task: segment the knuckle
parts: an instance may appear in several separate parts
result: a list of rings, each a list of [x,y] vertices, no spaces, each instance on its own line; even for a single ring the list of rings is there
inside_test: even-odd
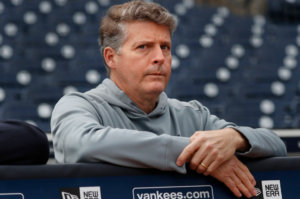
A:
[[[207,175],[210,175],[213,171],[213,170],[209,168],[209,169],[206,170]]]
[[[199,166],[196,171],[198,173],[202,173],[203,171]]]
[[[197,167],[197,161],[196,160],[192,160],[190,163],[190,164],[193,168]]]
[[[224,174],[224,175],[230,177],[228,176],[232,176],[234,172],[231,170],[226,170]]]
[[[210,153],[214,156],[217,156],[218,155],[218,151],[216,150],[214,150]]]
[[[203,136],[199,138],[200,143],[201,142],[204,142],[208,139],[204,136]]]
[[[248,177],[250,181],[255,181],[254,177],[251,175]]]
[[[218,162],[222,162],[224,160],[224,156],[218,155],[216,159]]]
[[[185,151],[188,153],[193,153],[193,147],[190,145],[186,147]]]
[[[236,186],[241,186],[242,184],[241,180],[240,181],[239,179],[235,182]]]
[[[203,175],[207,176],[210,175],[208,172],[204,172]]]
[[[248,180],[248,179],[247,175],[243,174],[242,173],[241,179],[244,181]]]
[[[231,182],[232,184],[232,182],[228,176],[221,176],[221,180],[219,181],[221,181],[227,185],[228,186]]]
[[[236,187],[235,183],[233,181],[229,181],[228,183],[228,187],[232,189]]]
[[[198,171],[199,169],[202,173],[205,169],[202,169],[204,168],[200,165],[198,167]]]
[[[200,170],[196,170],[197,173],[201,174],[203,172]]]
[[[210,143],[206,145],[206,149],[208,150],[212,150],[214,148],[213,144]],[[214,149],[213,153],[217,152],[215,151]]]
[[[250,173],[249,169],[246,167],[242,167],[242,169],[241,170],[245,173]],[[243,164],[243,166],[244,166],[244,165]]]

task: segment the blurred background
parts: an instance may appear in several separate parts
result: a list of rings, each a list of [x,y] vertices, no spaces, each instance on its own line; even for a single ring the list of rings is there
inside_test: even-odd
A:
[[[272,129],[285,141],[289,155],[298,155],[300,151],[300,60],[299,52],[300,42],[300,0],[154,0],[168,9],[176,18],[179,25],[173,36],[172,58],[172,75],[166,91],[169,97],[185,101],[196,99],[209,108],[212,114],[241,126],[262,127]],[[19,119],[35,125],[48,133],[49,144],[52,148],[50,124],[51,113],[57,101],[65,94],[76,91],[83,92],[95,87],[107,77],[105,67],[99,50],[98,39],[100,20],[110,6],[127,2],[121,0],[0,0],[0,120],[9,119]],[[53,158],[53,151],[51,147],[51,154]]]

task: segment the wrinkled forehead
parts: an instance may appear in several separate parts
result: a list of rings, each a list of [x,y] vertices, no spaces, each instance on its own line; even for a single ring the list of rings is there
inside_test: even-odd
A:
[[[136,41],[141,40],[158,41],[164,43],[171,43],[171,34],[170,34],[168,26],[156,24],[156,23],[149,21],[131,21],[133,22],[128,22],[125,24],[126,36],[125,42],[129,40],[133,42]]]

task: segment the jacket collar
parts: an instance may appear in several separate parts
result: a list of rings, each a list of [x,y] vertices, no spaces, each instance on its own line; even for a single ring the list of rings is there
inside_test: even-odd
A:
[[[120,100],[120,103],[123,103],[127,105],[128,106],[126,106],[129,112],[133,112],[141,114],[146,115],[149,117],[153,117],[158,116],[164,113],[165,112],[168,105],[168,99],[166,93],[162,92],[159,96],[158,103],[156,107],[152,112],[147,115],[143,110],[141,110],[137,104],[129,98],[127,94],[123,91],[110,79],[107,78],[103,80],[102,85],[103,85],[108,88],[115,97]]]

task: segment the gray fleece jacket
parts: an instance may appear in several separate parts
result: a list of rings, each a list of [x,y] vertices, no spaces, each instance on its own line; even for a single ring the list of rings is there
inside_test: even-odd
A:
[[[181,102],[175,99],[168,99],[165,93],[161,94],[156,108],[148,115],[136,105],[123,91],[118,88],[114,82],[109,79],[105,79],[99,86],[85,93],[72,93],[65,96],[57,103],[52,114],[51,123],[51,128],[53,136],[55,158],[60,163],[93,162],[107,162],[124,166],[142,168],[156,168],[162,170],[174,170],[181,173],[186,173],[185,165],[178,167],[176,161],[181,152],[190,142],[189,137],[193,135],[196,131],[205,131],[221,129],[231,127],[243,134],[249,141],[251,148],[248,152],[238,154],[247,157],[259,157],[282,156],[286,156],[286,149],[284,144],[276,134],[266,129],[254,129],[247,127],[242,127],[218,118],[210,114],[209,110],[197,101]]]

